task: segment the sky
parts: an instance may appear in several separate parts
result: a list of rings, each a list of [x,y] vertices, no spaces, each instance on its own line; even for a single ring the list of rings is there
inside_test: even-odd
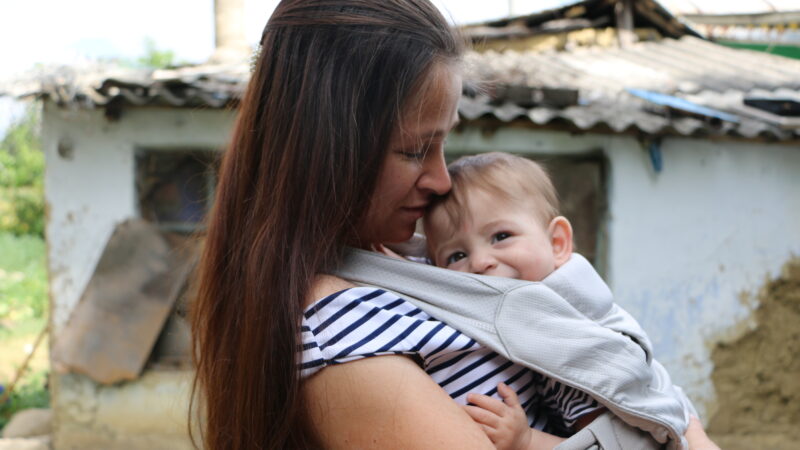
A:
[[[69,64],[89,59],[106,58],[135,58],[143,54],[145,38],[153,39],[158,49],[175,51],[177,61],[196,63],[206,61],[213,49],[213,0],[65,0],[0,0],[0,80],[26,70],[38,63],[55,64]],[[551,8],[575,2],[572,0],[432,0],[457,24],[472,23]],[[716,12],[731,8],[734,3],[738,9],[765,9],[768,3],[784,9],[800,9],[800,0],[661,0],[689,13],[700,7],[707,11]],[[263,27],[278,0],[244,0],[247,19],[246,36],[255,47]],[[18,116],[23,109],[18,103],[0,97],[0,136],[12,118]]]
[[[0,79],[10,77],[31,68],[37,63],[56,64],[69,64],[99,58],[135,58],[143,54],[145,38],[153,39],[158,49],[175,51],[177,61],[196,63],[205,61],[213,50],[213,0],[23,0],[0,0]],[[570,0],[434,0],[455,23],[468,23],[507,16],[512,3],[516,14],[525,10],[548,8],[571,2]],[[245,0],[246,36],[255,47],[264,25],[278,0]],[[11,120],[24,110],[20,103],[0,97],[0,136]]]

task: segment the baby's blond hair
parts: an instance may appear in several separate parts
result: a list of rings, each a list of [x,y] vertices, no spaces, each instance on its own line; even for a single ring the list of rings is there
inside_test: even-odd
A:
[[[457,226],[461,223],[467,202],[467,197],[476,189],[500,196],[511,201],[529,205],[546,228],[551,220],[559,215],[559,203],[556,191],[546,170],[538,163],[527,158],[500,152],[491,152],[459,158],[447,167],[452,181],[452,190],[447,194],[435,199],[428,210],[428,214],[439,208],[443,208],[448,216],[452,225]],[[426,228],[428,222],[424,221]]]

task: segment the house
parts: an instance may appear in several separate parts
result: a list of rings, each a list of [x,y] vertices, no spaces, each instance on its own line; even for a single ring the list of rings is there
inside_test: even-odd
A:
[[[694,2],[687,0],[663,0],[664,5],[674,14],[684,19],[693,26],[706,37],[719,43],[737,48],[746,48],[794,58],[800,58],[800,4],[792,0],[749,0],[733,2]]]
[[[578,250],[588,255],[610,284],[619,303],[631,312],[651,335],[657,356],[709,420],[720,405],[711,376],[714,371],[713,349],[761,326],[754,318],[760,288],[800,251],[800,61],[712,44],[653,1],[590,0],[524,17],[483,24],[464,30],[480,49],[466,55],[466,78],[475,82],[465,89],[460,106],[461,123],[448,139],[447,157],[490,151],[508,151],[543,159],[553,172],[568,216],[575,222]],[[201,66],[141,72],[104,67],[61,68],[3,89],[7,94],[35,98],[43,103],[43,142],[46,159],[47,232],[53,339],[67,332],[120,223],[142,217],[163,232],[184,233],[196,229],[213,190],[215,161],[226,142],[238,102],[250,72],[244,58]],[[186,329],[179,306],[160,315],[157,340],[133,379],[104,383],[66,367],[52,379],[56,424],[55,444],[60,448],[79,448],[85,445],[178,448],[188,445],[185,434],[191,371],[187,364]]]

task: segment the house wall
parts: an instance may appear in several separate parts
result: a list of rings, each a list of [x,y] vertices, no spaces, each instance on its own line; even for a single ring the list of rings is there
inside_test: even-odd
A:
[[[224,146],[233,118],[230,112],[207,110],[174,110],[150,108],[125,111],[119,122],[108,122],[100,111],[64,111],[46,103],[43,118],[43,147],[46,159],[45,196],[47,207],[46,227],[50,281],[52,336],[58,338],[89,279],[115,226],[126,219],[137,216],[137,202],[135,188],[135,153],[139,148],[168,149],[217,149]],[[74,374],[52,374],[51,389],[55,415],[55,446],[60,449],[107,448],[189,448],[186,424],[190,372],[163,371],[147,371],[135,381],[108,386],[98,385],[88,378]]]
[[[544,155],[572,155],[599,151],[609,160],[606,276],[620,304],[635,315],[652,337],[656,354],[704,412],[712,413],[715,405],[710,352],[714,345],[734,338],[751,327],[758,289],[794,255],[800,255],[800,146],[667,138],[662,143],[664,169],[655,174],[647,154],[633,137],[544,131],[507,127],[493,133],[469,127],[449,137],[448,153],[468,153],[498,150]],[[64,111],[47,104],[44,113],[43,143],[46,156],[45,195],[48,207],[47,228],[53,335],[58,336],[79,298],[116,223],[137,215],[134,166],[136,148],[185,149],[214,149],[223,147],[233,119],[231,112],[144,108],[126,111],[119,122],[108,122],[99,111]],[[101,424],[100,416],[81,415],[81,403],[90,411],[99,403],[126,398],[122,392],[126,389],[143,396],[155,393],[159,383],[141,380],[106,389],[82,377],[56,375],[53,388],[57,435],[67,440],[98,429],[119,431],[118,425]],[[164,429],[153,429],[152,436],[166,436]],[[177,395],[173,397],[177,405],[186,400]],[[139,428],[135,433],[150,435]],[[151,424],[171,422],[152,420]]]
[[[656,356],[670,371],[676,383],[684,387],[706,419],[714,413],[715,395],[710,375],[713,369],[710,352],[717,343],[731,340],[755,325],[752,319],[759,290],[769,278],[774,278],[793,255],[800,255],[800,146],[677,138],[665,138],[662,143],[663,171],[658,174],[653,170],[649,155],[634,137],[540,131],[509,127],[493,133],[469,128],[448,137],[448,150],[454,153],[468,153],[498,150],[543,155],[566,155],[600,151],[608,158],[607,279],[620,304],[638,318],[652,339]]]
[[[147,108],[126,110],[118,122],[108,122],[101,111],[69,111],[55,108],[49,102],[44,109],[42,138],[46,161],[45,182],[45,199],[47,206],[46,228],[52,305],[51,315],[54,335],[63,328],[88,281],[114,226],[126,219],[138,216],[135,186],[135,151],[142,148],[215,150],[224,147],[232,121],[233,113],[215,110],[186,110]]]

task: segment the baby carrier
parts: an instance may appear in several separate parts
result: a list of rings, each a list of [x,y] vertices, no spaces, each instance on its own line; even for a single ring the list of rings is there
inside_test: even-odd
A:
[[[378,253],[348,248],[343,264],[332,274],[359,284],[379,287],[397,294],[432,316],[446,323],[512,361],[591,395],[610,411],[560,445],[558,450],[599,449],[606,450],[623,449],[688,448],[683,435],[687,428],[690,414],[697,414],[679,387],[673,386],[665,369],[653,359],[650,341],[637,322],[614,302],[609,289],[584,258],[576,254],[541,283],[458,272],[389,257]]]

